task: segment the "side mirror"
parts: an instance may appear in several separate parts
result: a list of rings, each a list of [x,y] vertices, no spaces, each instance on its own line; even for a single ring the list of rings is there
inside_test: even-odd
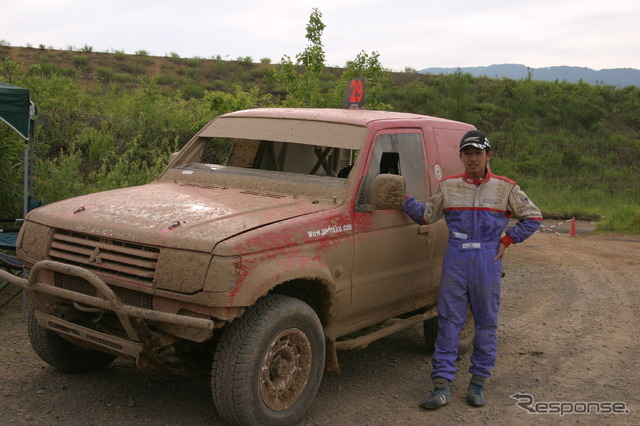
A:
[[[178,152],[172,152],[174,153],[170,154],[169,161],[169,163],[173,161],[177,156],[180,153]]]
[[[403,206],[405,194],[405,181],[402,176],[391,174],[380,174],[374,178],[369,187],[369,194],[370,206],[375,210],[400,210]]]

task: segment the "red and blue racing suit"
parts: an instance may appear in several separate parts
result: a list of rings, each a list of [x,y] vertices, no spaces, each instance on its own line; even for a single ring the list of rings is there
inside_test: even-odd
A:
[[[484,179],[472,179],[466,173],[441,180],[438,192],[425,203],[418,202],[411,195],[407,197],[403,211],[419,224],[433,223],[444,216],[449,229],[449,242],[445,253],[438,299],[438,334],[432,361],[433,367],[431,378],[442,377],[452,381],[456,370],[455,363],[458,353],[458,340],[470,306],[475,322],[475,337],[469,372],[488,378],[496,360],[498,317],[502,268],[502,259],[495,260],[500,240],[506,245],[522,242],[537,230],[543,219],[540,211],[513,180],[487,172]],[[510,217],[521,219],[501,237]]]

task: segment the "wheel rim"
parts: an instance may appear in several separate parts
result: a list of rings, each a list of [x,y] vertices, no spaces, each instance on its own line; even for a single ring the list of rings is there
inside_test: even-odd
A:
[[[312,359],[310,342],[307,336],[302,330],[293,328],[285,330],[278,334],[269,347],[263,359],[260,377],[260,390],[263,401],[271,410],[280,411],[288,408],[296,402],[304,390],[310,375]]]

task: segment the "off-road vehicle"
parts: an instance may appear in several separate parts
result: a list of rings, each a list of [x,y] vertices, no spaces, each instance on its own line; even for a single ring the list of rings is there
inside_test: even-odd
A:
[[[436,190],[439,177],[462,172],[457,146],[462,135],[474,126],[458,122],[414,114],[348,109],[256,109],[225,114],[211,121],[171,158],[165,170],[150,184],[92,194],[57,202],[32,211],[21,228],[17,253],[30,270],[28,281],[6,276],[26,288],[31,304],[28,315],[29,338],[36,352],[45,362],[65,372],[85,372],[105,367],[117,357],[133,360],[140,368],[157,368],[181,374],[211,374],[212,397],[221,416],[228,422],[250,424],[289,424],[298,421],[312,403],[324,371],[339,371],[337,350],[363,348],[372,341],[409,326],[423,322],[428,345],[435,337],[437,290],[448,232],[444,221],[420,228],[400,210],[405,192],[424,200]],[[226,149],[229,153],[226,163],[212,160]]]

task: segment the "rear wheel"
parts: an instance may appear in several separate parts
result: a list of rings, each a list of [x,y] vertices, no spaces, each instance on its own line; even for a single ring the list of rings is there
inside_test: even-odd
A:
[[[39,325],[35,317],[35,307],[30,304],[27,321],[29,340],[36,354],[44,361],[50,365],[61,371],[69,373],[82,373],[94,371],[104,368],[115,360],[116,356],[93,350],[77,347],[54,332]]]
[[[242,317],[234,321],[223,330],[215,352],[212,370],[212,393],[219,414],[228,421],[235,424],[293,424],[300,420],[313,402],[323,374],[325,355],[325,344],[321,323],[313,309],[300,300],[282,295],[274,295],[263,298]]]
[[[463,353],[467,352],[471,349],[475,335],[475,325],[473,316],[469,308],[467,315],[466,321],[461,332],[458,344],[458,352]],[[438,325],[437,316],[423,322],[423,327],[425,340],[428,352],[433,352],[435,349],[435,343],[438,332]]]

